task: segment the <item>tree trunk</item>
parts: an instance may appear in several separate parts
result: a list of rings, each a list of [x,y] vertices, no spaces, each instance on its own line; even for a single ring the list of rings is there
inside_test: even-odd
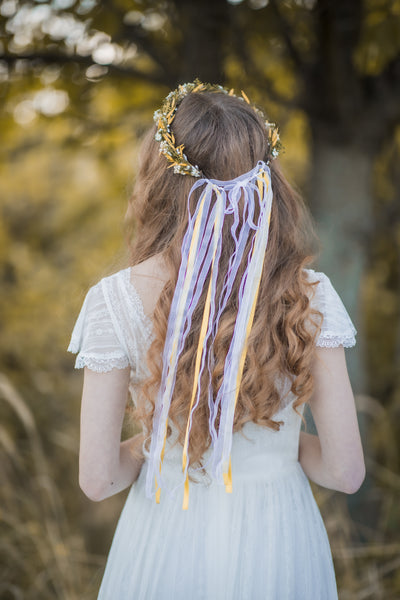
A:
[[[372,195],[372,156],[358,147],[353,147],[348,145],[338,146],[316,136],[313,147],[313,170],[311,178],[311,209],[316,220],[322,244],[322,250],[318,263],[318,268],[329,276],[342,299],[358,332],[356,348],[347,353],[347,358],[350,378],[356,394],[366,393],[368,381],[365,366],[365,338],[363,334],[364,326],[362,317],[361,294],[362,276],[366,269],[367,255],[367,246],[373,226],[372,211],[373,200]]]
[[[174,0],[179,16],[179,22],[183,36],[180,71],[181,82],[191,81],[196,77],[205,82],[224,84],[224,43],[229,25],[229,4],[224,0]]]

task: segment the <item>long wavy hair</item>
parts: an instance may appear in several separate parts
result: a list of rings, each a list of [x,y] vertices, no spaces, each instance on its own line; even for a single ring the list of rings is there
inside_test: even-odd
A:
[[[302,200],[285,179],[276,160],[270,162],[273,197],[269,237],[253,326],[250,334],[245,365],[235,412],[234,431],[239,431],[248,420],[278,431],[282,423],[273,418],[283,403],[278,381],[289,376],[296,410],[311,397],[313,386],[311,368],[316,338],[320,328],[322,315],[310,306],[314,290],[304,269],[313,260],[317,241],[311,219]],[[196,178],[185,175],[175,174],[159,151],[154,126],[148,133],[142,145],[139,168],[133,193],[129,203],[126,220],[132,266],[158,254],[162,255],[171,276],[162,291],[153,314],[154,337],[147,355],[149,377],[141,383],[134,418],[142,423],[145,432],[151,432],[156,396],[161,381],[162,369],[161,358],[166,336],[169,313],[180,266],[182,241],[188,224],[187,197]],[[267,134],[263,120],[251,107],[237,98],[216,92],[188,94],[181,102],[172,125],[177,145],[183,144],[189,161],[199,167],[206,178],[230,180],[252,169],[259,160],[269,160]],[[194,314],[191,328],[178,364],[176,381],[168,419],[178,432],[178,443],[183,444],[193,381],[193,368],[207,288],[207,283]],[[237,315],[237,300],[241,277],[240,272],[220,322],[213,347],[208,349],[214,353],[211,382],[215,398],[221,383],[224,365]],[[207,391],[209,374],[206,369],[202,377],[200,401],[194,414],[189,445],[190,466],[201,466],[201,459],[211,442],[208,426],[209,409]],[[224,224],[220,272],[225,272],[233,247],[229,218]],[[223,284],[221,280],[217,286],[217,298]],[[193,194],[193,204],[198,200],[200,194]]]

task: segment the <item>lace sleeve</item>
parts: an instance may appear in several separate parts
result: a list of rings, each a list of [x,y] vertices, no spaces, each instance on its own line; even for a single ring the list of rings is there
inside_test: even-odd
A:
[[[76,369],[87,367],[96,372],[102,373],[110,371],[114,368],[122,369],[130,365],[128,352],[122,337],[116,328],[106,302],[101,285],[97,284],[90,289],[86,297],[72,333],[68,351],[77,354],[75,365]]]
[[[323,321],[321,331],[316,343],[316,346],[332,348],[340,346],[351,347],[356,344],[355,336],[357,332],[343,303],[328,277],[323,273],[316,273],[311,271],[312,279],[319,281],[313,301],[313,305],[323,314]]]

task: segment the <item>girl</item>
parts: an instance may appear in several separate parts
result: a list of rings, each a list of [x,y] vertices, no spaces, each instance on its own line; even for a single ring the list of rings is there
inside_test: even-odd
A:
[[[354,494],[363,481],[365,469],[353,395],[346,368],[344,348],[355,344],[355,328],[327,276],[305,267],[311,262],[313,233],[305,207],[284,178],[274,159],[280,150],[277,131],[250,102],[220,87],[194,82],[171,92],[155,115],[156,123],[144,141],[135,190],[127,218],[136,225],[130,267],[103,279],[89,290],[74,330],[69,350],[78,353],[76,367],[85,367],[81,417],[80,484],[87,497],[98,502],[132,485],[115,533],[98,599],[313,600],[338,598],[328,538],[307,478],[330,489]],[[129,390],[143,433],[121,443],[119,439]],[[312,411],[318,436],[299,431],[305,402]]]

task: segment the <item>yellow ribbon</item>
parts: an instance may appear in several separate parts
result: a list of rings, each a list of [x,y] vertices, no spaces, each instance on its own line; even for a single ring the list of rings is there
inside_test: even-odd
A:
[[[172,386],[174,370],[173,368],[176,362],[178,333],[182,321],[184,316],[184,308],[189,289],[193,268],[197,251],[200,225],[204,208],[206,193],[205,189],[200,199],[200,205],[194,226],[192,238],[189,250],[187,269],[179,304],[177,310],[177,316],[175,321],[175,325],[173,337],[173,344],[169,364],[169,370],[166,385],[165,395],[168,393]],[[161,453],[159,470],[161,471],[163,461],[167,434],[168,418],[165,425],[163,449]],[[157,481],[155,478],[156,488],[156,502],[159,503],[160,499],[161,488],[158,487]]]
[[[161,468],[164,456],[166,444],[167,432],[168,423],[168,419],[167,417],[166,424],[164,438],[163,445],[161,453],[159,470],[161,475]],[[158,504],[160,503],[160,499],[161,489],[158,485],[156,476],[155,475],[155,480],[156,496],[155,494],[156,503]]]
[[[229,458],[229,463],[228,472],[223,474],[224,483],[225,487],[227,493],[232,493],[232,472],[231,459],[231,455]]]
[[[248,342],[249,335],[253,324],[255,312],[258,296],[261,279],[262,269],[260,269],[260,273],[258,277],[252,305],[246,328],[245,338],[237,372],[234,403],[234,410],[235,410],[239,393],[239,388],[242,378],[246,354],[247,354]],[[227,471],[223,472],[223,476],[226,492],[228,493],[232,493],[232,476],[231,457],[230,457]],[[266,183],[267,189],[269,184],[266,172],[260,172],[261,177],[257,177],[257,184],[261,197],[263,190],[263,181]],[[252,254],[252,259],[257,245],[257,238],[260,234],[260,228],[256,231]],[[268,226],[270,221],[270,212],[268,218]]]
[[[189,409],[189,415],[186,427],[185,439],[184,443],[182,459],[182,469],[184,473],[188,463],[188,447],[189,437],[190,417],[195,399],[197,390],[198,379],[199,375],[204,341],[207,332],[211,303],[212,279],[214,266],[218,245],[217,231],[219,231],[220,224],[222,216],[222,205],[216,212],[215,220],[213,227],[214,231],[213,246],[213,255],[210,274],[210,279],[204,309],[198,344],[197,349],[193,385],[191,399]],[[188,509],[189,493],[189,477],[187,470],[184,488],[183,506],[182,504],[183,511]],[[221,202],[221,195],[218,189],[214,188],[217,195],[217,201]]]

